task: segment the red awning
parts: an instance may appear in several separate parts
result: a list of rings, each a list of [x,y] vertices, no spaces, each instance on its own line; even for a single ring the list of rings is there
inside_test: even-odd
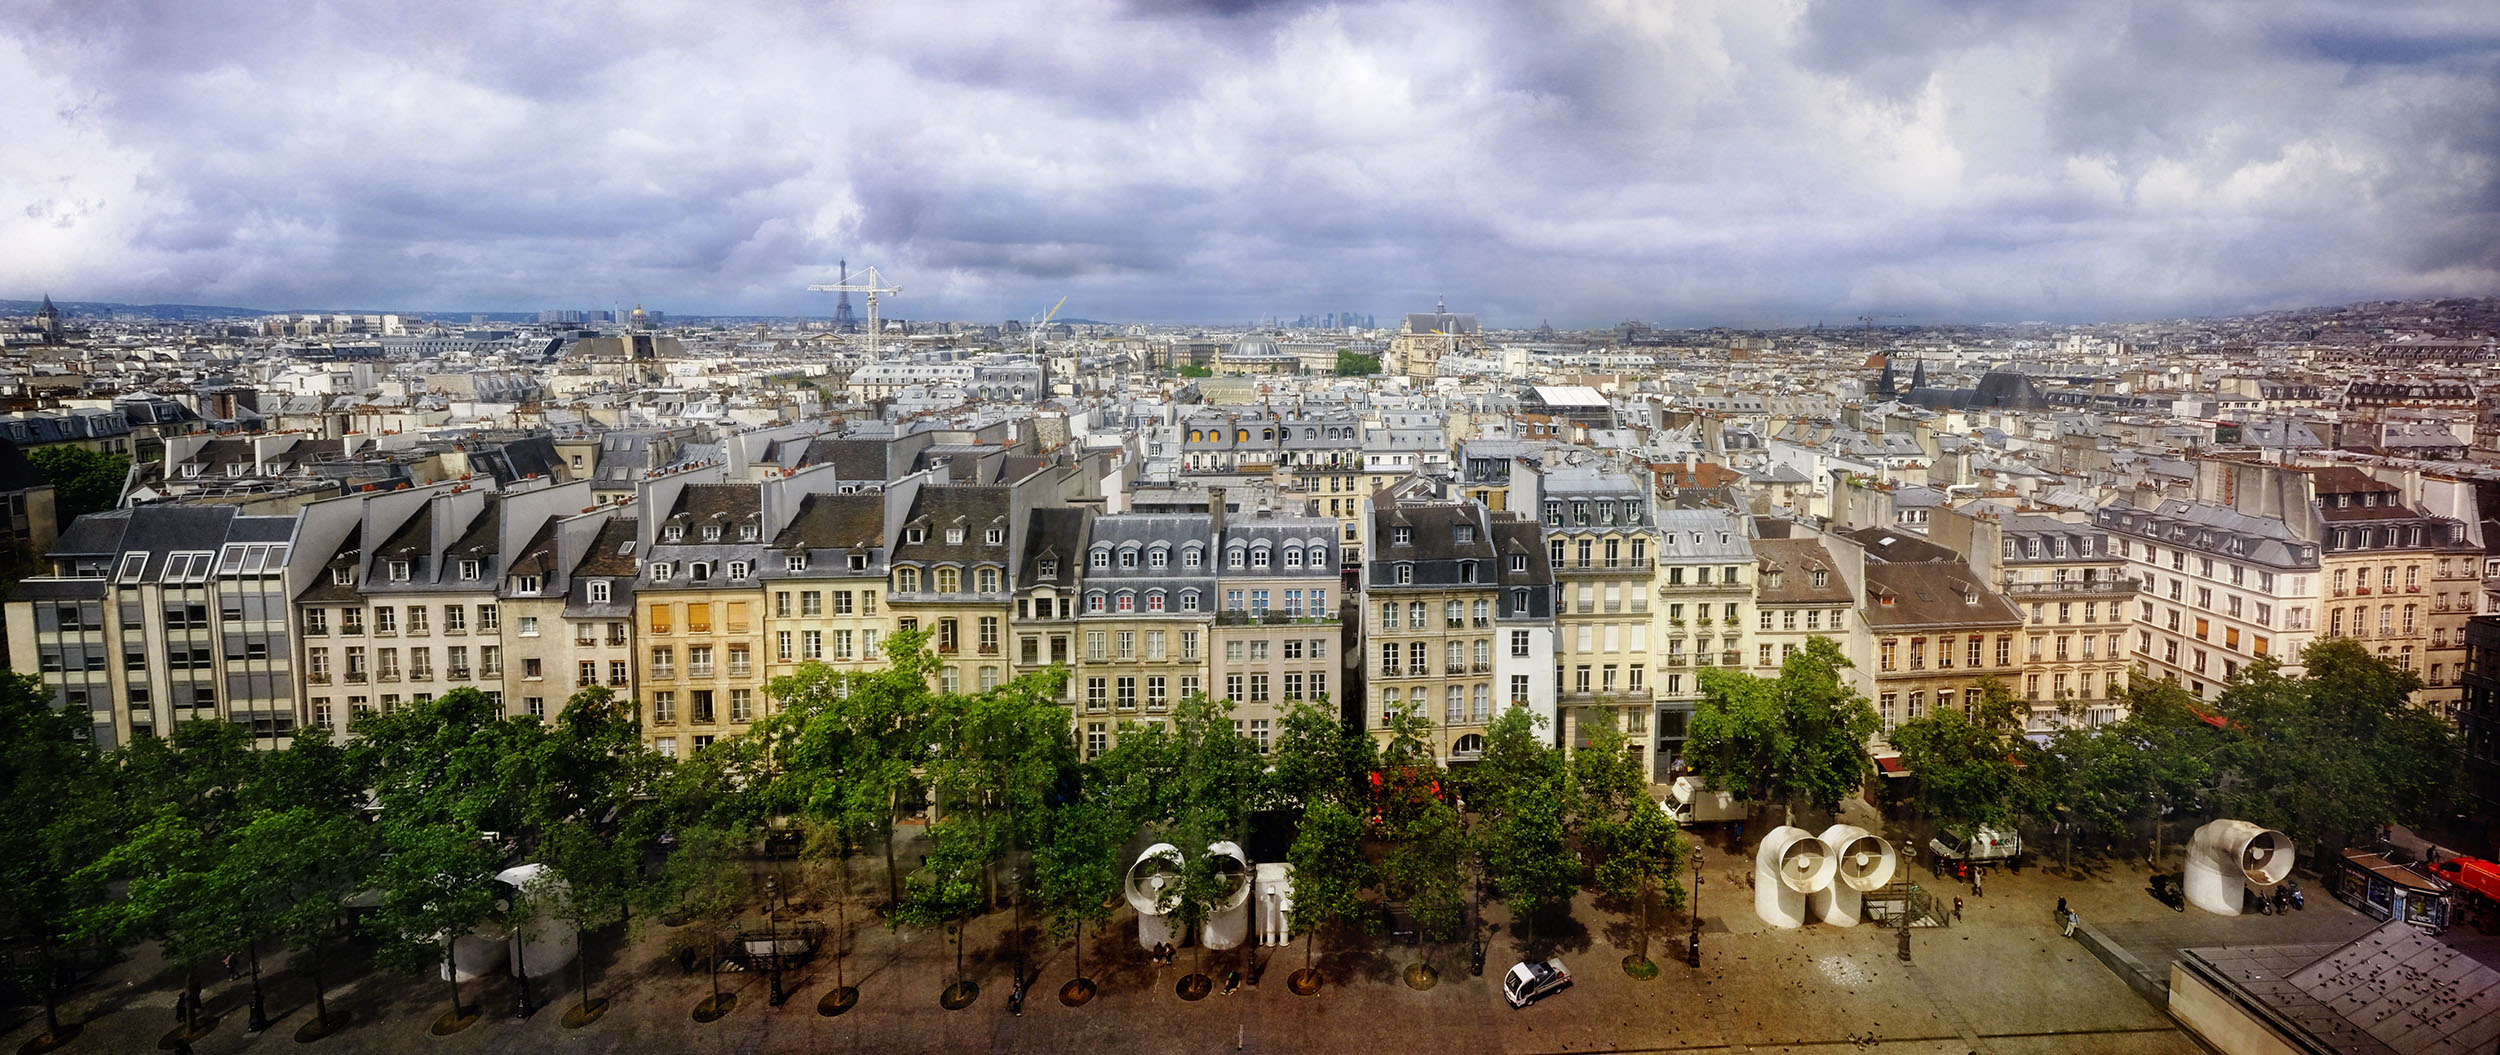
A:
[[[1879,755],[1874,757],[1874,761],[1882,774],[1888,777],[1904,777],[1911,774],[1898,755]]]

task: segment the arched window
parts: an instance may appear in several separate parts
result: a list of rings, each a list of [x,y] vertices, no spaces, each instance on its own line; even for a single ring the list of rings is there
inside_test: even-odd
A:
[[[1309,545],[1309,566],[1314,569],[1326,570],[1328,560],[1326,544],[1314,542]]]
[[[1135,611],[1136,595],[1134,591],[1123,590],[1117,596],[1117,611],[1124,613]]]
[[[1182,555],[1182,567],[1189,569],[1195,569],[1200,567],[1202,563],[1202,548],[1194,543],[1183,548]]]
[[[954,568],[940,568],[935,571],[935,592],[949,594],[960,592],[960,571]]]
[[[1452,745],[1452,755],[1456,758],[1476,758],[1483,754],[1485,743],[1484,737],[1480,734],[1471,733],[1460,737]]]
[[[896,571],[896,591],[910,593],[918,592],[920,587],[920,569],[905,566]]]
[[[1251,566],[1256,569],[1264,569],[1270,567],[1270,550],[1266,545],[1262,544],[1253,548],[1251,552]]]
[[[1249,440],[1249,433],[1247,429],[1239,429],[1236,434],[1236,443],[1247,443]]]
[[[710,562],[698,561],[688,564],[688,576],[690,581],[697,582],[708,581],[711,571]]]
[[[997,568],[984,567],[977,571],[978,588],[979,592],[988,593],[997,593],[1000,588],[1000,572]]]
[[[1101,591],[1092,591],[1087,596],[1087,611],[1093,613],[1100,613],[1106,610],[1106,594]]]
[[[1151,612],[1161,612],[1165,610],[1165,604],[1166,596],[1163,590],[1150,590],[1146,596],[1146,611]]]
[[[1242,569],[1245,565],[1245,551],[1242,547],[1236,546],[1227,550],[1227,567],[1234,569]]]
[[[1199,610],[1199,592],[1192,589],[1181,591],[1179,597],[1179,610],[1183,612],[1194,612]]]

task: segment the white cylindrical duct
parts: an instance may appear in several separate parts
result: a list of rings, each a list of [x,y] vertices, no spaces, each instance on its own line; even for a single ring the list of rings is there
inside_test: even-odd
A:
[[[1834,824],[1818,837],[1831,853],[1835,868],[1833,881],[1808,896],[1813,916],[1836,926],[1854,926],[1861,918],[1864,894],[1889,884],[1898,867],[1898,853],[1888,841],[1854,825]]]
[[[1242,848],[1229,841],[1219,841],[1208,846],[1210,874],[1217,890],[1201,928],[1201,940],[1209,949],[1224,950],[1238,948],[1249,936],[1252,869]]]
[[[1293,883],[1293,866],[1289,863],[1261,863],[1256,866],[1256,884],[1255,899],[1257,927],[1260,945],[1270,947],[1287,945],[1292,939]]]
[[[2247,890],[2269,893],[2291,873],[2295,859],[2294,845],[2288,835],[2248,821],[2226,819],[2213,821],[2197,829],[2188,846],[2183,882],[2186,899],[2208,912],[2226,916],[2239,916]]]
[[[452,939],[450,962],[439,972],[447,979],[455,977],[460,982],[473,981],[505,968],[506,962],[506,942],[498,927],[491,924]]]
[[[1130,867],[1124,889],[1125,899],[1137,916],[1140,947],[1151,951],[1164,945],[1177,946],[1179,942],[1170,914],[1172,890],[1180,875],[1182,862],[1179,850],[1169,843],[1155,843],[1144,850]]]
[[[1837,865],[1824,843],[1806,830],[1783,825],[1766,835],[1757,849],[1755,895],[1757,913],[1768,925],[1794,929],[1807,921],[1808,896],[1832,884]]]
[[[534,978],[551,975],[570,964],[577,953],[577,931],[571,920],[563,915],[570,886],[545,865],[534,863],[514,867],[498,874],[497,881],[513,888],[513,902],[517,908],[527,903],[529,922],[510,938],[509,956],[511,969]]]

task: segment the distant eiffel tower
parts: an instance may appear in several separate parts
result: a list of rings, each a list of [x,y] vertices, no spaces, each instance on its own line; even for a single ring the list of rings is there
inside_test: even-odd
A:
[[[833,326],[838,333],[856,333],[859,329],[858,321],[853,312],[847,289],[839,293],[836,309],[832,319]],[[841,275],[838,284],[847,285],[847,259],[840,261]]]

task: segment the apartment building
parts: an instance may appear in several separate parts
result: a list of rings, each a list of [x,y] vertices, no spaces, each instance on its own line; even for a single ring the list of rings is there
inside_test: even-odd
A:
[[[1272,743],[1282,715],[1298,701],[1330,699],[1341,633],[1339,578],[1336,556],[1339,523],[1335,518],[1256,511],[1233,514],[1222,510],[1219,495],[1212,497],[1210,518],[1222,561],[1216,572],[1215,590],[1220,597],[1208,643],[1209,691],[1234,703],[1233,722],[1264,753]]]
[[[1554,614],[1559,716],[1566,725],[1566,743],[1575,749],[1586,743],[1588,711],[1609,710],[1613,726],[1632,734],[1635,744],[1646,744],[1653,708],[1649,676],[1652,587],[1662,535],[1653,521],[1652,497],[1643,477],[1627,472],[1584,465],[1544,469],[1535,486],[1544,529],[1545,554],[1555,586]]]
[[[1863,563],[1845,563],[1828,550],[1820,536],[1806,535],[1798,537],[1767,537],[1754,539],[1756,606],[1752,661],[1753,673],[1774,678],[1782,664],[1816,635],[1840,642],[1844,656],[1862,652],[1852,644],[1861,631],[1853,616],[1863,579]]]
[[[1123,722],[1160,722],[1174,701],[1207,690],[1209,637],[1217,602],[1216,562],[1222,559],[1215,541],[1213,517],[1207,514],[1136,513],[1094,515],[1083,546],[1084,566],[1076,588],[1080,599],[1075,624],[1080,646],[1074,673],[1082,752],[1090,758],[1115,745]]]
[[[2020,691],[2017,679],[2021,669],[2016,646],[2025,623],[2019,611],[1966,564],[1955,559],[1867,563],[1861,611],[1875,655],[1869,668],[1873,697],[1885,736],[1899,724],[1929,714],[1929,709],[1967,711],[1984,678],[1992,677]]]
[[[1386,741],[1388,719],[1402,709],[1434,722],[1436,755],[1446,763],[1466,736],[1479,736],[1493,715],[1495,609],[1503,601],[1491,517],[1479,503],[1389,492],[1374,496],[1370,512],[1372,541],[1364,602],[1370,692],[1378,707],[1367,709],[1366,722],[1375,738]]]
[[[872,492],[790,494],[796,509],[773,537],[759,573],[766,596],[765,633],[770,646],[765,659],[767,683],[811,663],[825,663],[839,671],[862,671],[883,666],[882,639],[890,630],[889,617],[881,599],[887,580],[886,552],[888,503],[885,494]],[[771,480],[767,489],[782,490]]]
[[[233,507],[156,505],[83,516],[60,536],[50,551],[49,572],[22,580],[8,601],[7,630],[11,668],[40,678],[57,706],[89,714],[93,741],[106,750],[141,736],[169,734],[175,724],[195,718],[218,718],[248,725],[254,737],[274,746],[289,742],[300,721],[290,635],[287,576],[296,517],[239,515]]]
[[[2278,517],[2257,516],[2207,502],[2170,499],[2151,509],[2116,506],[2095,511],[2095,524],[2109,532],[2117,557],[2128,561],[2127,576],[2138,581],[2132,658],[2145,674],[2177,681],[2201,698],[2213,699],[2245,660],[2272,655],[2297,670],[2298,656],[2317,630],[2321,554],[2312,517],[2296,525]]]
[[[2376,479],[2355,468],[2340,465],[2316,469],[2311,475],[2322,525],[2320,573],[2326,584],[2320,627],[2325,636],[2350,637],[2386,661],[2425,676],[2425,687],[2416,700],[2452,712],[2462,698],[2453,673],[2462,657],[2462,633],[2471,608],[2449,602],[2453,590],[2471,590],[2458,570],[2458,561],[2479,558],[2480,546],[2469,541],[2464,521],[2431,515],[2407,502],[2403,487]],[[2438,664],[2438,683],[2429,681],[2433,663]]]
[[[2127,562],[2116,555],[2108,533],[2080,513],[2055,515],[1982,509],[1971,511],[1936,509],[1930,524],[1930,539],[1966,554],[1984,581],[2003,593],[2025,617],[2025,633],[2019,643],[2021,669],[2013,686],[2029,704],[2028,729],[2041,732],[2061,726],[2072,708],[2074,720],[2095,726],[2124,717],[2119,699],[2132,664],[2127,644],[2135,617],[2136,581],[2127,575]]]
[[[1655,744],[1652,780],[1670,780],[1688,734],[1689,719],[1699,700],[1698,668],[1706,667],[1744,667],[1747,630],[1756,593],[1752,575],[1755,563],[1749,521],[1743,514],[1724,508],[1660,509],[1656,514],[1658,564],[1650,583],[1659,598],[1652,612],[1652,637],[1662,645],[1654,651]]]
[[[569,562],[571,572],[561,587],[563,602],[559,618],[576,651],[577,677],[589,672],[578,667],[581,662],[597,662],[605,684],[621,702],[638,703],[645,698],[639,678],[641,642],[635,632],[638,623],[634,594],[637,578],[638,519],[603,510],[558,522],[556,560],[560,566]],[[587,540],[580,537],[589,528]]]
[[[1017,572],[1015,621],[1016,647],[1012,668],[1016,676],[1056,667],[1073,668],[1080,575],[1085,560],[1084,541],[1090,537],[1093,511],[1086,507],[1046,508],[1029,510],[1024,555]],[[1062,691],[1071,702],[1073,686]],[[1106,745],[1109,729],[1107,719],[1103,731]]]
[[[1520,514],[1488,512],[1499,562],[1494,628],[1497,635],[1492,677],[1507,706],[1531,710],[1547,743],[1560,743],[1555,618],[1555,579],[1541,524]],[[1452,758],[1468,762],[1480,757],[1484,745],[1480,734],[1466,733],[1453,740]]]
[[[686,754],[747,728],[762,712],[764,671],[757,659],[766,649],[761,615],[766,597],[757,570],[768,553],[763,537],[763,484],[717,483],[718,469],[643,481],[638,547],[644,554],[635,592],[646,664],[641,670],[645,739],[664,755]]]
[[[888,604],[893,608],[897,628],[925,630],[938,661],[937,676],[941,692],[986,691],[1006,678],[1005,627],[1013,610],[1014,530],[1019,502],[1015,485],[932,483],[897,494],[896,500],[907,502],[900,540],[891,548]]]

